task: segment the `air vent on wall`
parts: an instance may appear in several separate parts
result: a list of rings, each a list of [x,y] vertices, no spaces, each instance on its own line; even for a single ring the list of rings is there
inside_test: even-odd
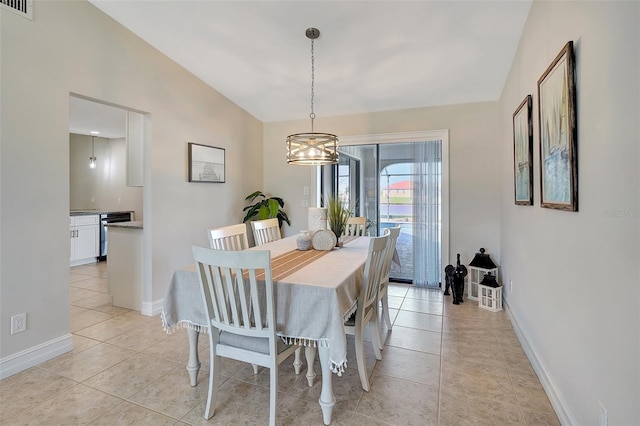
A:
[[[33,19],[33,0],[0,0],[0,7],[14,12],[22,16],[31,20]]]

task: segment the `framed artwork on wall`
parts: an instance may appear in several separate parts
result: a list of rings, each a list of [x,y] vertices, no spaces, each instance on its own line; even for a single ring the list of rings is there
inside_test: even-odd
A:
[[[569,40],[538,81],[538,85],[540,161],[541,207],[571,211],[578,211],[578,185],[576,103],[575,68],[573,42]]]
[[[533,167],[532,163],[533,153],[533,134],[532,111],[532,96],[528,94],[513,114],[514,163],[514,182],[515,188],[514,193],[516,205],[533,205]]]
[[[188,168],[189,174],[188,178],[189,182],[225,183],[225,149],[188,142]]]

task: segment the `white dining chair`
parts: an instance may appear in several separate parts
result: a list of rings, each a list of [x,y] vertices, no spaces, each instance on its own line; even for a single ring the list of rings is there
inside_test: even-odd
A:
[[[269,219],[261,220],[251,222],[255,244],[255,246],[259,246],[267,243],[281,239],[281,235],[280,231],[279,222],[277,218],[273,218]]]
[[[364,236],[366,229],[366,217],[362,216],[358,217],[350,217],[347,222],[344,233],[347,236]]]
[[[202,298],[208,320],[207,324],[210,350],[210,369],[208,394],[204,417],[208,420],[214,415],[221,371],[221,356],[262,366],[270,369],[270,391],[269,422],[271,426],[275,425],[278,394],[278,366],[295,351],[296,346],[286,344],[276,334],[276,326],[275,299],[271,268],[271,257],[269,251],[225,251],[193,246],[193,253],[197,266]]]
[[[369,329],[376,358],[382,360],[379,339],[379,332],[378,297],[378,293],[384,260],[385,248],[388,242],[389,236],[371,237],[360,291],[357,303],[357,310],[344,325],[346,333],[355,336],[356,359],[362,387],[366,392],[370,389],[364,354],[364,335],[366,327],[370,325]]]
[[[382,308],[381,317],[378,324],[380,337],[379,341],[381,350],[383,349],[384,341],[382,330],[382,322],[383,318],[390,332],[392,328],[392,323],[390,317],[388,302],[388,297],[389,275],[391,266],[395,252],[398,238],[401,230],[400,224],[394,227],[385,229],[383,234],[389,236],[389,240],[386,247],[384,257],[384,262],[382,270],[380,286],[378,293],[378,300]]]
[[[208,229],[208,232],[210,247],[217,250],[240,251],[248,249],[249,245],[247,235],[247,226],[243,223],[219,228]],[[258,365],[252,364],[254,374],[258,375]]]
[[[212,249],[223,250],[238,251],[245,250],[249,248],[246,225],[243,222],[242,224],[232,225],[219,228],[213,228],[208,230],[208,234],[210,246]]]

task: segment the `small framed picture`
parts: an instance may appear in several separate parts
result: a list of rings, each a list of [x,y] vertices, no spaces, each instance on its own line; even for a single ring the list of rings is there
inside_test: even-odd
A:
[[[538,82],[540,161],[541,207],[571,211],[578,211],[578,176],[577,153],[576,98],[575,67],[573,42],[569,41],[549,66]]]
[[[532,95],[527,95],[513,115],[514,162],[515,205],[533,205],[533,169],[532,165],[533,149],[532,99]]]
[[[225,183],[225,150],[222,148],[188,142],[188,166],[189,174],[188,178],[189,182]]]

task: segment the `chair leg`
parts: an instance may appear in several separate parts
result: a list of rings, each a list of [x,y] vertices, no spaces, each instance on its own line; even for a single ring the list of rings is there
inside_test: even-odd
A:
[[[387,292],[385,291],[380,300],[382,307],[382,316],[384,317],[384,321],[387,326],[387,333],[392,330],[392,325],[389,312]],[[378,325],[380,346],[380,350],[384,349],[384,341],[387,339],[382,330],[382,321],[379,321]]]
[[[364,344],[363,331],[365,330],[360,330],[359,327],[356,330],[355,337],[356,359],[362,387],[362,389],[368,392],[370,388],[366,368],[366,364],[364,354]]]
[[[270,400],[269,423],[270,426],[275,426],[276,422],[277,411],[278,389],[278,369],[277,365],[272,365],[270,368]]]
[[[219,380],[221,367],[221,358],[215,355],[214,351],[210,349],[210,364],[209,385],[207,401],[204,417],[207,421],[214,415],[216,403],[219,384]]]
[[[382,346],[380,335],[378,332],[381,326],[380,323],[380,318],[376,311],[369,322],[369,325],[373,348],[377,360],[382,360],[381,346]]]

